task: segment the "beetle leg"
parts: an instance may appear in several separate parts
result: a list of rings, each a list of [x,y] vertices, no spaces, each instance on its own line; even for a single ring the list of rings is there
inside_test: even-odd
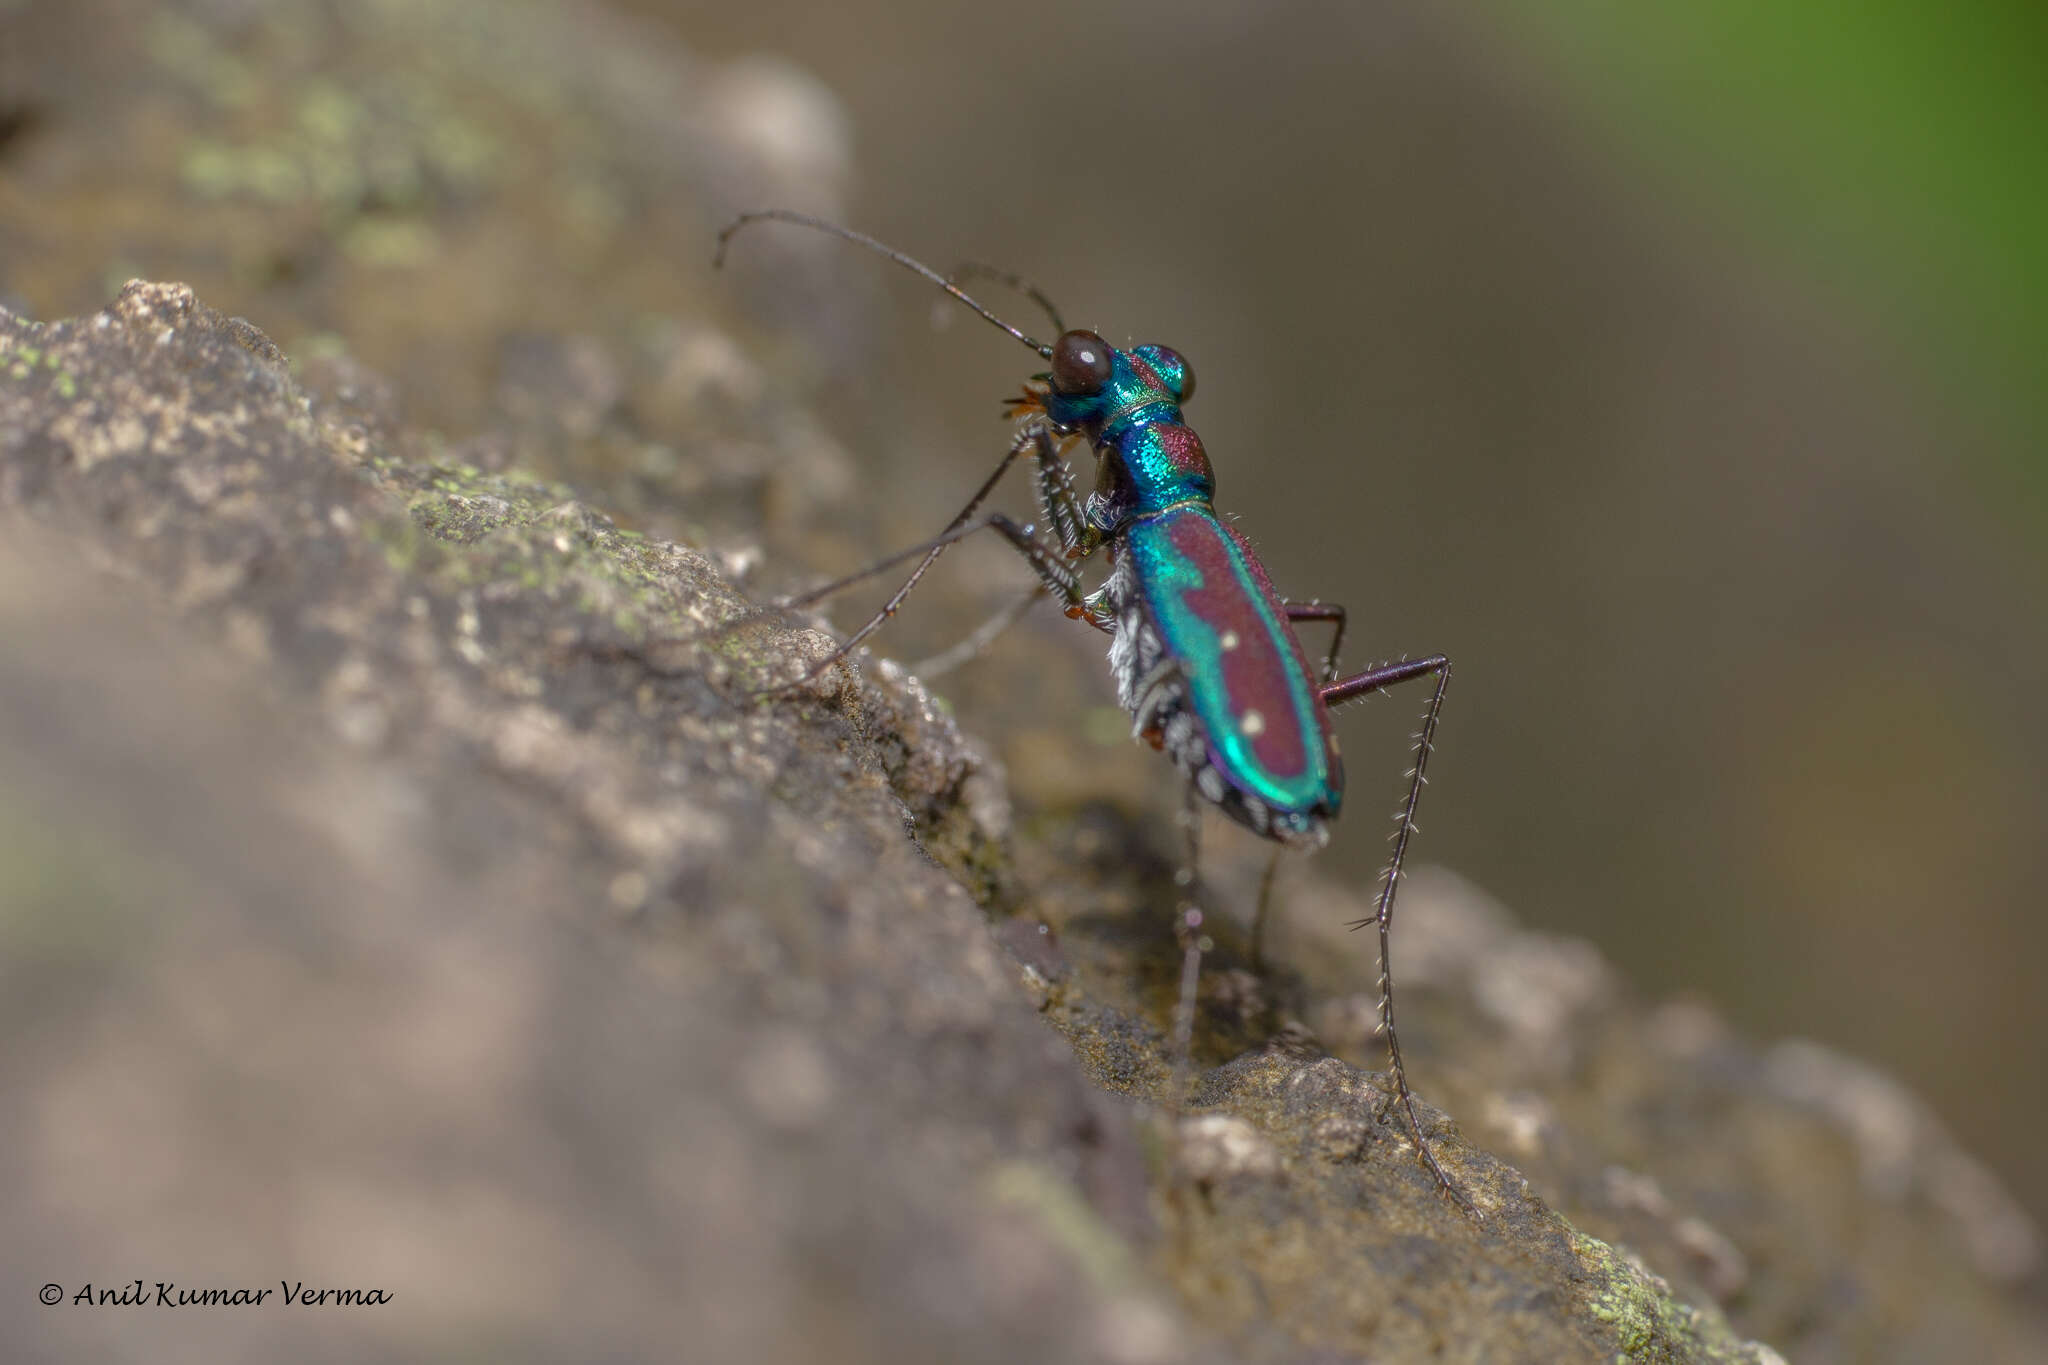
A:
[[[1392,912],[1409,842],[1415,828],[1415,818],[1451,669],[1447,656],[1435,655],[1370,669],[1324,685],[1320,693],[1327,704],[1335,704],[1404,681],[1434,674],[1437,680],[1416,739],[1415,757],[1405,801],[1398,812],[1391,859],[1382,878],[1374,915],[1351,926],[1358,929],[1373,924],[1378,932],[1380,965],[1380,1025],[1386,1039],[1398,1103],[1402,1106],[1423,1160],[1440,1185],[1469,1212],[1476,1213],[1468,1197],[1450,1179],[1437,1160],[1423,1134],[1407,1080],[1396,1030],[1389,950]]]

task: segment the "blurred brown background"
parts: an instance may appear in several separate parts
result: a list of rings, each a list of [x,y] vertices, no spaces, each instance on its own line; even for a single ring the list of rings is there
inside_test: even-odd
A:
[[[1593,937],[1649,992],[1701,991],[1756,1035],[1810,1034],[1899,1069],[2042,1212],[2048,1204],[2041,1150],[2048,1001],[2034,984],[2043,944],[2044,568],[2042,193],[2037,166],[2042,22],[2021,5],[1835,21],[1825,5],[1718,5],[1713,16],[1620,16],[1594,5],[1040,4],[636,3],[711,58],[762,54],[800,63],[844,102],[851,197],[821,181],[816,203],[944,269],[967,256],[1005,264],[1041,282],[1076,324],[1183,349],[1202,381],[1192,414],[1218,465],[1221,495],[1288,591],[1349,604],[1353,663],[1442,649],[1457,662],[1420,853],[1465,872],[1540,926]],[[968,318],[938,319],[916,282],[849,250],[843,262],[898,320],[845,388],[846,437],[876,472],[858,515],[882,522],[870,552],[929,534],[1001,450],[995,400],[1032,368],[1028,355]],[[1328,863],[1370,877],[1418,696],[1362,707],[1347,721],[1353,808]],[[947,488],[890,486],[891,447],[934,440],[959,450]],[[933,606],[886,646],[910,659],[969,620]],[[998,560],[967,574],[991,609],[1021,573]]]
[[[973,256],[1035,277],[1079,324],[1184,350],[1201,379],[1191,414],[1217,462],[1222,495],[1287,591],[1349,604],[1352,664],[1441,649],[1458,662],[1418,851],[1482,884],[1534,925],[1593,938],[1649,993],[1699,991],[1758,1037],[1809,1034],[1897,1070],[2045,1214],[2048,1165],[2040,1160],[2048,1002],[2032,982],[2043,945],[2044,575],[2048,205],[2039,173],[2044,23],[2037,7],[1989,4],[1930,13],[1779,1],[1635,15],[1575,0],[1417,5],[1050,3],[1026,7],[617,1],[731,85],[722,102],[786,176],[777,196],[838,215],[944,267]],[[690,200],[658,282],[588,257],[536,271],[521,242],[660,194],[602,194],[604,175],[644,188],[641,154],[597,135],[673,98],[668,51],[637,69],[555,71],[583,53],[506,53],[506,81],[558,74],[532,124],[475,118],[506,144],[588,138],[598,191],[566,207],[477,188],[520,176],[516,156],[480,171],[476,137],[433,143],[424,189],[373,164],[343,214],[323,216],[325,184],[265,207],[267,163],[222,150],[266,137],[208,32],[265,29],[249,0],[108,1],[109,22],[67,19],[63,0],[0,0],[0,272],[11,303],[51,318],[102,307],[130,274],[189,280],[214,307],[246,314],[303,363],[333,340],[292,330],[310,314],[393,377],[409,418],[463,440],[492,397],[435,380],[484,370],[416,366],[457,293],[506,331],[594,299],[687,317],[718,289]],[[1001,451],[997,401],[1033,368],[1028,355],[851,248],[822,258],[833,284],[871,302],[809,358],[832,392],[831,432],[872,475],[805,565],[772,553],[763,586],[924,538]],[[1042,619],[942,686],[1031,794],[1031,735],[1102,718],[1059,697],[1030,718],[982,704],[996,674],[1035,654],[1109,703],[1097,640]],[[1371,878],[1419,695],[1359,706],[1346,722],[1353,809],[1324,865]],[[961,556],[882,644],[903,659],[947,643],[1025,576],[993,552]],[[221,132],[196,150],[142,104],[94,122],[126,51],[219,98]],[[300,143],[352,145],[350,85],[302,88]],[[1172,781],[1155,757],[1114,741],[1098,749],[1105,779],[1171,806]],[[611,510],[670,534],[704,513],[685,488]],[[430,199],[469,235],[436,258],[406,218],[408,192]],[[781,247],[752,239],[734,261],[734,290],[757,289]],[[943,487],[891,478],[935,449],[956,452]],[[32,216],[49,184],[86,185],[55,227]],[[190,215],[168,215],[132,166],[160,167]],[[727,172],[718,155],[678,147],[692,189]],[[577,123],[583,81],[627,111]],[[750,53],[810,75],[746,80]],[[471,33],[463,6],[445,6],[449,48]],[[725,211],[757,206],[739,174]]]

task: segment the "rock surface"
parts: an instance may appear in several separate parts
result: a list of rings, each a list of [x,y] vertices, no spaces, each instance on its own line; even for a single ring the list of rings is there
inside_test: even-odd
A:
[[[1170,862],[1113,806],[1038,814],[1010,852],[998,775],[913,682],[884,667],[762,704],[743,687],[802,665],[824,641],[752,612],[701,553],[625,532],[554,485],[400,461],[303,394],[259,330],[201,307],[184,287],[135,283],[102,314],[47,326],[0,318],[0,492],[9,513],[8,806],[16,813],[6,999],[12,1036],[46,1040],[10,1066],[18,1215],[41,1233],[14,1243],[15,1277],[98,1291],[138,1278],[233,1289],[310,1260],[341,1288],[382,1288],[395,1302],[338,1330],[401,1350],[516,1331],[545,1356],[576,1343],[758,1357],[1294,1358],[1305,1352],[1567,1359],[1769,1359],[1728,1325],[1720,1301],[1797,1333],[1806,1356],[1871,1359],[1902,1342],[1885,1317],[1818,1310],[1847,1275],[1896,1313],[1911,1283],[1928,1347],[2022,1359],[2028,1328],[1994,1313],[1985,1273],[2021,1265],[2027,1231],[1902,1094],[1811,1048],[1756,1058],[1693,1005],[1645,1014],[1585,946],[1528,935],[1444,877],[1417,885],[1405,935],[1419,1069],[1618,1251],[1554,1213],[1525,1177],[1426,1114],[1477,1221],[1435,1195],[1386,1109],[1384,1079],[1323,1053],[1303,1019],[1362,1061],[1371,1055],[1359,944],[1307,941],[1361,909],[1327,886],[1297,891],[1278,956],[1331,968],[1332,982],[1253,974],[1226,933],[1208,967],[1195,1112],[1158,1128],[1173,975]],[[25,1322],[36,1346],[121,1341],[141,1320],[69,1302]],[[232,1342],[286,1351],[300,1327],[283,1315],[237,1319]],[[1009,905],[994,934],[964,883]],[[221,1347],[213,1319],[192,1332],[195,1358]]]
[[[850,469],[784,369],[729,338],[686,284],[653,277],[720,184],[768,176],[732,130],[780,75],[702,72],[681,55],[542,5],[448,5],[385,29],[318,6],[164,8],[135,49],[105,39],[109,127],[171,107],[162,136],[79,150],[56,98],[7,187],[10,261],[89,205],[221,206],[165,229],[265,329],[208,309],[183,285],[131,284],[107,310],[48,325],[0,314],[0,961],[9,1283],[62,1296],[0,1325],[9,1358],[649,1357],[725,1360],[1772,1360],[1931,1360],[2048,1358],[2040,1318],[2010,1286],[2038,1273],[2033,1231],[1923,1107],[1881,1075],[1803,1043],[1751,1050],[1698,1002],[1639,1002],[1587,945],[1533,933],[1447,873],[1415,877],[1396,939],[1406,1045],[1440,1154],[1482,1213],[1470,1220],[1433,1192],[1384,1100],[1356,895],[1290,870],[1269,970],[1258,971],[1224,913],[1204,981],[1194,1105],[1175,1126],[1160,1112],[1175,969],[1169,773],[1150,796],[1064,777],[1099,766],[1083,725],[1036,733],[1018,786],[902,671],[872,663],[767,703],[743,695],[828,646],[733,586],[748,543],[818,554],[861,515]],[[536,134],[520,164],[461,154],[485,58],[549,71],[509,99]],[[391,1294],[370,1307],[157,1308],[155,1288],[268,1288],[278,1281]],[[407,317],[405,243],[457,275]],[[392,175],[411,147],[417,198],[312,173],[324,164]],[[1225,844],[1211,876],[1218,905],[1249,904],[1255,871]],[[1094,697],[1052,647],[1017,687]],[[550,221],[534,203],[600,203],[605,185],[641,213]],[[310,286],[246,281],[282,241]],[[831,354],[835,294],[797,320]],[[39,19],[79,38],[120,6]],[[143,1280],[149,1307],[73,1302]],[[265,332],[301,336],[296,377]],[[342,223],[306,232],[308,201]],[[297,99],[293,120],[248,112]]]

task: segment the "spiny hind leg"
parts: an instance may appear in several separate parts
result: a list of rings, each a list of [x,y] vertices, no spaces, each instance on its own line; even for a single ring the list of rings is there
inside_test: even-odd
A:
[[[1333,705],[1412,679],[1434,675],[1436,682],[1416,742],[1407,795],[1397,814],[1392,854],[1381,883],[1373,917],[1351,927],[1377,926],[1380,967],[1379,1012],[1397,1095],[1422,1159],[1442,1189],[1470,1213],[1477,1214],[1469,1198],[1449,1179],[1424,1136],[1406,1075],[1396,1027],[1390,956],[1391,920],[1409,842],[1416,829],[1415,818],[1451,669],[1447,656],[1437,655],[1373,668],[1324,685],[1321,693],[1326,704]]]
[[[1202,958],[1207,941],[1202,932],[1203,916],[1197,900],[1200,847],[1200,822],[1203,799],[1194,783],[1188,782],[1180,820],[1184,840],[1183,859],[1174,876],[1176,899],[1173,927],[1181,953],[1180,979],[1172,1023],[1171,1043],[1173,1062],[1168,1109],[1177,1118],[1184,1100],[1191,1059],[1193,1032]]]

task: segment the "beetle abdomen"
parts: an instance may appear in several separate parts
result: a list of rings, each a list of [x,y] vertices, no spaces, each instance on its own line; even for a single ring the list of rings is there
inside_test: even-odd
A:
[[[1133,713],[1134,731],[1159,743],[1208,798],[1259,833],[1291,842],[1323,842],[1323,823],[1341,804],[1342,777],[1316,682],[1268,579],[1247,545],[1198,502],[1128,522],[1115,573],[1103,593],[1118,617],[1110,657],[1122,704]]]

